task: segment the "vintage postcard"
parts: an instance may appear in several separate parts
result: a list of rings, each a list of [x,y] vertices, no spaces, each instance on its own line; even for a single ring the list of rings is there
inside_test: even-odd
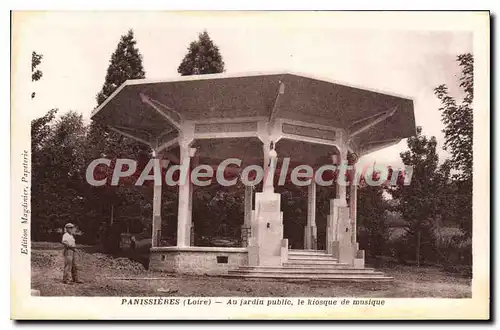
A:
[[[336,320],[441,319],[490,319],[489,125],[490,115],[490,13],[485,11],[467,12],[167,12],[34,12],[12,11],[11,280],[11,318],[16,319],[324,319]]]

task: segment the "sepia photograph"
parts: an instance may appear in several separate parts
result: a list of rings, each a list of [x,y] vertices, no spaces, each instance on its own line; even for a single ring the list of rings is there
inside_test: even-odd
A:
[[[12,64],[12,178],[11,285],[19,296],[13,298],[12,318],[151,318],[283,318],[382,319],[398,316],[404,318],[489,318],[489,12],[466,12],[214,12],[12,11]],[[14,301],[30,299],[23,307]],[[61,310],[45,311],[60,304]]]

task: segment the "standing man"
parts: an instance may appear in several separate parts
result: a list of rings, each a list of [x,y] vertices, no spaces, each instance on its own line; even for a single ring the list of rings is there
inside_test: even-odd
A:
[[[66,284],[72,284],[71,280],[70,282],[71,277],[74,283],[84,283],[78,279],[77,266],[75,257],[76,251],[75,253],[76,248],[74,235],[76,230],[75,226],[71,223],[67,223],[64,228],[65,232],[62,238],[62,243],[64,246],[64,265],[63,282]]]

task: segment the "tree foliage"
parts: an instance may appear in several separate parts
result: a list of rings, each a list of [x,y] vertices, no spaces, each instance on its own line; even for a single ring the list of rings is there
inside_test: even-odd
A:
[[[107,226],[113,217],[113,226],[118,228],[108,229],[113,232],[127,231],[133,223],[139,223],[151,221],[151,216],[143,210],[151,210],[151,206],[148,201],[151,189],[141,188],[121,184],[117,186],[90,187],[91,194],[87,198],[91,212],[89,216],[89,221],[100,223]],[[96,158],[105,157],[111,160],[113,165],[118,158],[125,158],[132,159],[141,164],[147,162],[150,157],[150,148],[145,145],[108,129],[97,122],[91,122],[87,139],[88,149],[86,155],[86,165]],[[145,79],[145,74],[142,62],[142,56],[136,46],[133,30],[129,30],[126,34],[122,36],[115,50],[111,56],[110,62],[101,91],[97,95],[96,99],[98,105],[105,101],[121,84],[130,79]],[[116,239],[107,247],[112,251],[118,249],[118,243]],[[104,233],[105,238],[110,233]]]
[[[463,54],[457,56],[457,61],[461,69],[461,75],[459,79],[459,86],[462,88],[464,97],[459,104],[449,93],[446,85],[440,85],[434,91],[442,105],[439,109],[442,116],[442,121],[445,126],[443,130],[445,137],[444,149],[450,152],[451,157],[447,166],[455,172],[450,180],[448,190],[450,190],[448,203],[457,206],[451,216],[456,219],[456,221],[467,236],[471,236],[472,232],[472,193],[473,149],[473,110],[472,105],[474,94],[473,77],[474,79],[474,60],[471,53]]]
[[[34,51],[32,53],[32,65],[31,69],[32,75],[32,80],[33,82],[37,81],[41,79],[43,75],[42,71],[36,68],[41,64],[41,63],[43,56],[44,55],[38,54]],[[32,92],[31,96],[32,100],[35,97],[36,93]]]
[[[239,236],[238,231],[243,220],[242,197],[243,192],[242,187],[232,187],[228,188],[215,184],[209,187],[195,187],[193,198],[193,221],[195,226],[196,240],[198,241],[204,237],[210,237],[219,236],[236,238]],[[219,49],[211,39],[206,30],[198,35],[198,39],[190,43],[187,53],[178,67],[178,71],[182,76],[219,73],[224,72],[224,63],[221,55]],[[211,244],[205,242],[202,244]]]
[[[95,239],[102,228],[102,223],[109,223],[113,207],[116,227],[113,232],[118,233],[138,224],[141,229],[145,220],[151,220],[151,190],[147,187],[137,188],[123,185],[116,187],[109,186],[99,187],[90,186],[86,181],[85,177],[87,166],[94,158],[106,157],[114,160],[118,158],[129,158],[144,163],[148,161],[150,156],[150,148],[108,130],[100,124],[93,122],[87,127],[83,123],[82,116],[71,111],[56,119],[57,109],[49,111],[45,116],[33,120],[31,129],[32,137],[33,188],[32,195],[34,239],[51,239],[50,235],[63,226],[65,222],[75,222],[91,241]],[[120,40],[111,58],[103,86],[96,99],[99,105],[108,97],[126,80],[144,78],[145,74],[142,64],[142,57],[137,48],[132,30],[127,32]],[[33,72],[41,60],[41,55],[33,54]],[[115,240],[111,243],[115,249],[119,243]],[[39,79],[42,74],[35,74],[32,79]],[[109,232],[103,235],[109,237]]]
[[[32,226],[34,239],[52,239],[51,235],[58,234],[57,230],[63,227],[65,222],[74,222],[82,228],[86,228],[84,199],[85,183],[84,177],[85,173],[84,163],[82,158],[84,154],[86,129],[81,115],[71,111],[57,119],[55,118],[56,110],[51,110],[44,116],[32,121]]]
[[[32,120],[31,125],[31,149],[33,155],[38,155],[39,152],[41,152],[51,134],[52,130],[51,124],[54,120],[58,110],[56,109],[52,109],[43,116],[39,118]],[[33,161],[37,159],[37,157],[33,157]]]
[[[367,255],[371,257],[377,257],[382,255],[386,249],[386,245],[389,237],[389,229],[386,220],[386,212],[389,207],[387,201],[383,195],[385,189],[381,186],[371,186],[363,183],[358,187],[357,215],[358,237],[360,248],[366,251]]]
[[[97,96],[97,101],[98,105],[105,101],[121,84],[130,79],[140,79],[145,78],[145,74],[142,62],[142,56],[136,46],[136,42],[133,31],[129,30],[126,34],[122,36],[114,52],[111,57],[109,66],[106,75],[104,84],[101,90]]]
[[[185,56],[178,68],[178,72],[183,76],[190,75],[209,74],[220,73],[224,72],[224,63],[221,55],[219,49],[211,39],[206,30],[198,35],[198,40],[191,42],[188,48],[188,52]]]
[[[416,262],[420,264],[422,256],[427,256],[432,254],[432,248],[435,243],[435,237],[434,233],[436,217],[439,213],[438,203],[440,196],[441,181],[438,175],[438,156],[436,150],[437,143],[435,137],[429,138],[422,134],[422,128],[417,126],[417,135],[407,139],[408,150],[400,154],[401,159],[405,165],[413,167],[411,184],[407,185],[399,185],[388,189],[394,198],[398,200],[396,208],[401,214],[406,223],[404,239],[406,246],[413,249]],[[430,248],[430,251],[423,251]],[[401,250],[397,252],[405,252]]]
[[[89,237],[96,237],[99,232],[107,238],[136,227],[140,230],[151,222],[152,204],[152,188],[125,185],[96,187],[90,186],[85,179],[86,166],[96,158],[106,157],[113,161],[119,158],[131,158],[144,165],[150,158],[150,147],[118,134],[95,122],[85,126],[81,115],[71,111],[57,118],[58,109],[53,109],[31,122],[32,150],[32,222],[34,239],[47,239],[67,222],[75,222]],[[388,236],[386,209],[394,210],[400,213],[406,227],[400,252],[411,251],[404,258],[413,258],[419,263],[437,252],[436,234],[441,224],[458,225],[470,237],[472,230],[472,199],[473,67],[472,54],[463,54],[456,58],[463,72],[458,83],[465,95],[459,103],[449,94],[447,86],[441,84],[434,91],[441,104],[440,111],[444,125],[445,147],[452,157],[439,166],[435,138],[423,136],[421,128],[417,128],[417,135],[407,139],[408,150],[400,154],[403,164],[413,166],[411,185],[404,186],[399,178],[397,187],[375,187],[362,184],[358,191],[358,220],[361,245],[373,256],[382,255]],[[243,220],[243,188],[238,186],[233,188],[196,187],[194,191],[193,219],[199,236],[239,236],[239,229]],[[96,97],[97,105],[101,104],[127,79],[141,79],[145,77],[142,58],[131,30],[122,36],[111,57],[102,88]],[[224,73],[224,63],[219,50],[205,30],[189,45],[187,53],[177,69],[181,75]],[[277,189],[282,195],[282,203],[287,224],[286,233],[296,247],[300,246],[307,214],[307,190],[293,185]],[[162,217],[169,227],[163,232],[175,233],[176,213],[177,187],[167,187],[163,189]],[[321,217],[329,213],[329,202],[334,190],[318,187],[317,222],[319,229],[326,220]],[[42,55],[32,52],[32,81],[39,81],[43,74],[38,68],[42,61]],[[103,228],[102,223],[108,224],[113,212],[114,228]],[[109,251],[117,248],[117,240],[109,240]],[[390,204],[384,197],[384,190],[391,194],[393,198]]]
[[[441,85],[435,88],[434,92],[443,105],[439,109],[442,116],[442,121],[445,126],[443,130],[445,137],[444,149],[449,151],[451,155],[451,164],[453,169],[458,171],[457,178],[464,181],[470,180],[472,176],[473,150],[472,142],[473,138],[473,112],[472,105],[474,92],[473,83],[473,65],[474,63],[472,54],[463,54],[458,56],[457,60],[462,69],[462,73],[459,84],[462,88],[465,96],[460,104],[451,96],[450,96],[446,85]]]

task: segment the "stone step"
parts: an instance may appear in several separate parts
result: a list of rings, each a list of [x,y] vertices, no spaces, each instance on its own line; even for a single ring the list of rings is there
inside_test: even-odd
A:
[[[287,274],[312,274],[316,275],[329,274],[354,274],[373,275],[381,276],[385,275],[381,272],[377,272],[372,269],[363,269],[365,268],[357,269],[353,268],[335,269],[316,269],[308,268],[310,269],[290,268],[279,268],[239,268],[235,270],[229,270],[228,273],[230,274],[234,274],[238,273],[243,274],[270,274],[274,273]]]
[[[291,255],[310,255],[314,256],[319,255],[319,256],[330,255],[324,250],[288,250],[288,254]]]
[[[374,270],[374,268],[355,268],[351,265],[344,263],[339,263],[328,265],[322,265],[296,264],[290,265],[285,263],[282,267],[282,268],[291,269],[317,269],[321,270],[336,269],[363,269]]]
[[[293,262],[286,262],[281,266],[285,267],[294,268],[348,268],[352,267],[351,265],[344,263],[335,262],[327,263],[305,263],[297,262],[299,263]]]
[[[242,273],[230,273],[232,274],[222,275],[225,277],[234,278],[257,279],[282,280],[297,280],[304,281],[302,280],[313,281],[323,281],[346,282],[389,282],[393,281],[393,277],[381,276],[377,275],[341,274],[292,274],[272,273],[268,274],[260,273],[250,273],[246,274]]]
[[[288,260],[299,260],[297,261],[306,260],[323,260],[335,261],[339,260],[332,257],[334,256],[328,255],[290,255],[289,253],[288,258]]]
[[[241,266],[237,269],[257,269],[255,270],[262,269],[289,269],[320,270],[326,270],[349,269],[363,269],[372,271],[375,268],[355,268],[352,266],[344,263],[342,264],[338,263],[338,264],[315,266],[317,265],[301,265],[289,266],[285,264],[282,266]]]
[[[289,249],[290,252],[303,253],[326,253],[326,250],[308,249]]]
[[[331,268],[352,268],[352,266],[348,264],[344,263],[333,262],[331,263],[303,263],[287,262],[282,264],[283,267],[294,268],[312,268],[316,269]]]
[[[337,264],[339,260],[333,258],[327,259],[297,259],[291,258],[289,257],[287,262],[284,264],[304,265],[324,265]]]

